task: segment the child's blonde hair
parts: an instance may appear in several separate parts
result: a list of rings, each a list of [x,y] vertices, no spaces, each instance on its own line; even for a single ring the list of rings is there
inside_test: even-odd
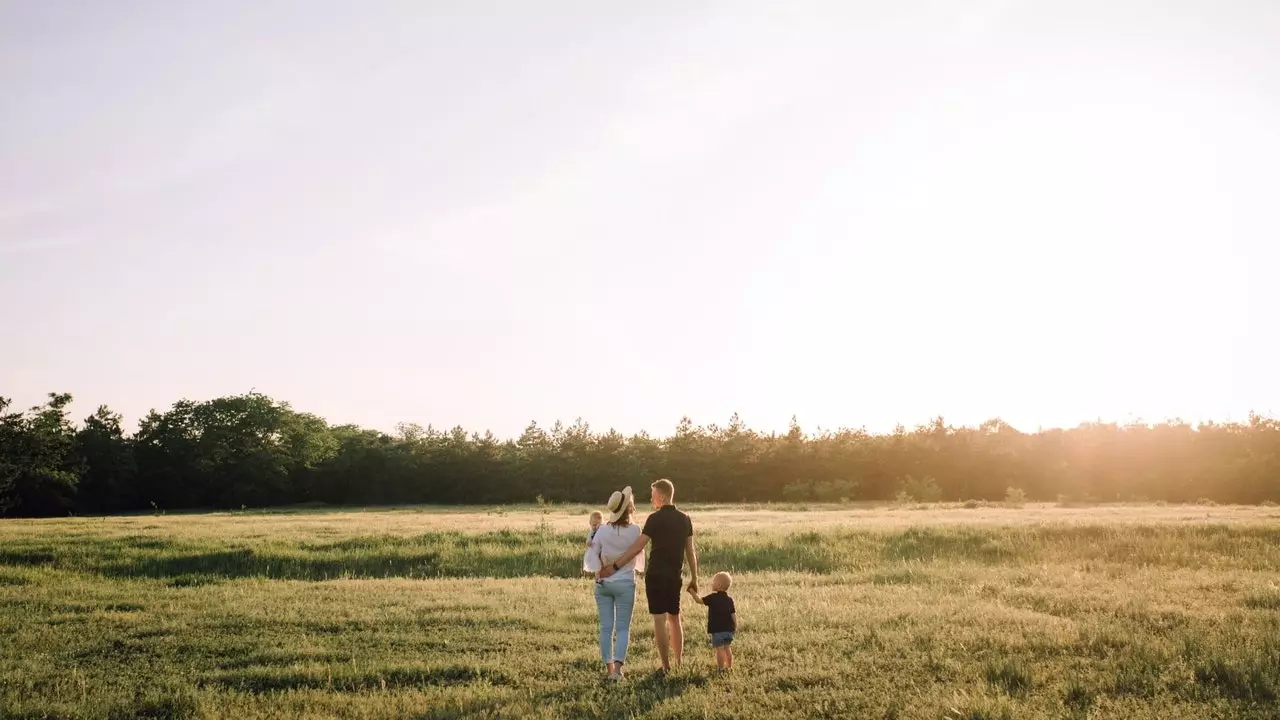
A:
[[[599,511],[593,511],[589,517],[589,522],[593,524],[603,524],[603,514]]]
[[[721,571],[713,575],[711,583],[713,590],[722,591],[728,591],[732,584],[732,578],[729,573]]]

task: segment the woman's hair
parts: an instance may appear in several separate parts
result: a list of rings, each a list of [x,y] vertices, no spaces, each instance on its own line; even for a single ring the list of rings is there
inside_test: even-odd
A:
[[[635,509],[634,502],[629,502],[620,515],[617,520],[611,521],[611,525],[622,527],[629,526],[631,523],[631,516]]]

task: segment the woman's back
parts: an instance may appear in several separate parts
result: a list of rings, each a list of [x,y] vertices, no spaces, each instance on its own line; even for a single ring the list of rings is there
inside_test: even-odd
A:
[[[600,567],[607,566],[620,556],[640,537],[641,529],[637,524],[632,523],[625,525],[606,524],[600,528],[592,542],[592,549],[599,553]],[[643,564],[643,552],[619,568],[617,572],[604,580],[605,582],[616,581],[620,579],[632,580],[637,563]]]

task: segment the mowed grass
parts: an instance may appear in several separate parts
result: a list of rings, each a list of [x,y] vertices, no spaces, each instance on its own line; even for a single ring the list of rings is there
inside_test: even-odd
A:
[[[1280,715],[1280,516],[1275,508],[1117,506],[1103,507],[760,508],[688,507],[698,529],[704,576],[721,569],[733,571],[740,618],[734,675],[715,676],[701,607],[686,607],[687,648],[685,666],[668,678],[656,677],[651,623],[638,604],[627,683],[602,684],[591,583],[577,576],[586,507],[316,511],[0,521],[0,718],[480,717],[606,718],[799,717],[938,718],[1274,718]]]

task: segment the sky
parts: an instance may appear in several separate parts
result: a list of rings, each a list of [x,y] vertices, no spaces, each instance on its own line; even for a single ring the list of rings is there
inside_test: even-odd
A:
[[[257,390],[336,422],[390,430],[400,421],[517,436],[528,423],[584,418],[594,428],[668,435],[682,416],[723,426],[734,412],[756,430],[784,430],[793,414],[805,429],[912,427],[940,415],[958,426],[998,417],[1026,431],[1090,421],[1245,420],[1249,412],[1280,413],[1280,294],[1280,4],[1271,0],[847,0],[828,2],[349,2],[0,0],[0,394],[27,408],[54,391],[73,393],[78,418],[107,403],[132,426],[152,408]]]

